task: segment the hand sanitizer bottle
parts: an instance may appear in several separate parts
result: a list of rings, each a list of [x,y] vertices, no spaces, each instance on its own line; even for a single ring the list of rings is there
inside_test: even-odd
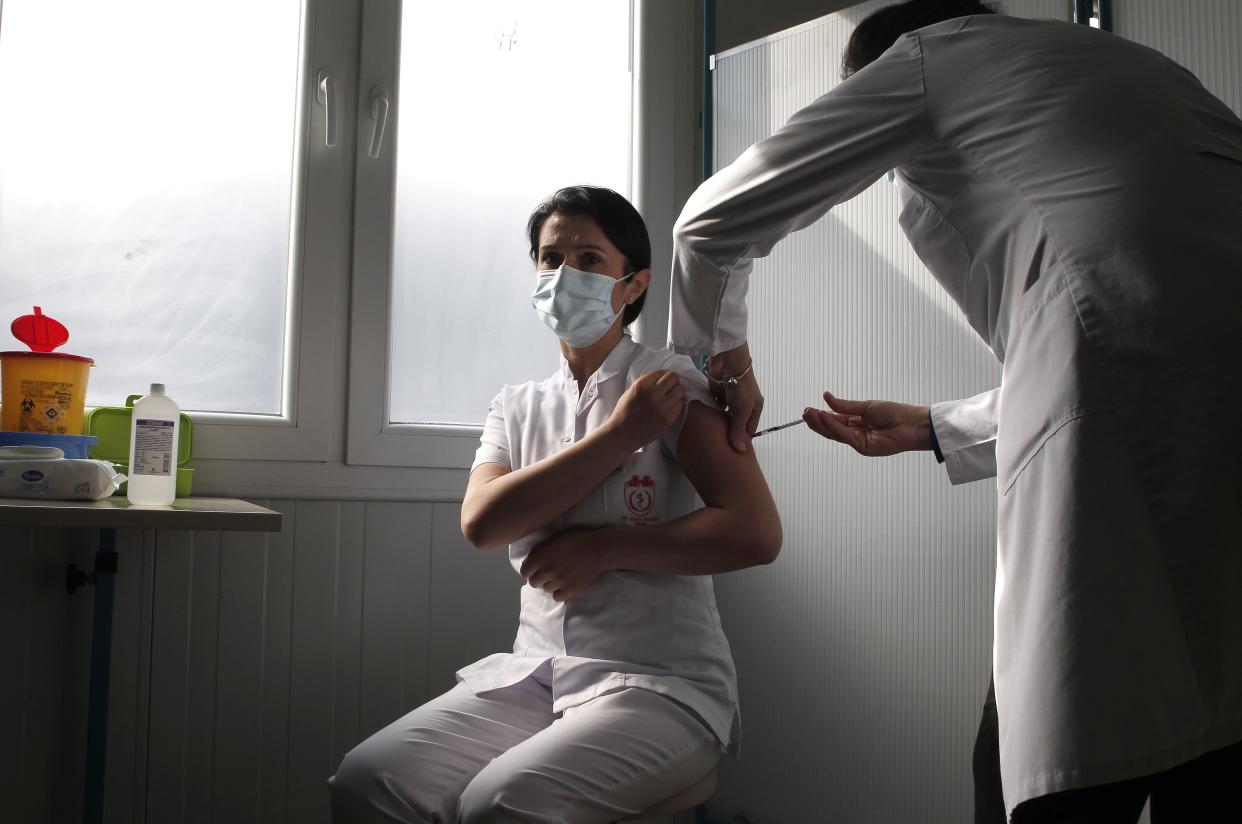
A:
[[[130,503],[136,505],[169,505],[175,498],[180,412],[178,405],[165,394],[165,386],[159,382],[150,386],[150,394],[140,399],[134,404],[131,419],[129,466],[127,496]]]

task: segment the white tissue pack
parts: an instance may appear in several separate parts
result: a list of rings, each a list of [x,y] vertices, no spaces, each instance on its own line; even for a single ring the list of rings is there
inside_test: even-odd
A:
[[[102,460],[84,459],[0,458],[0,497],[13,497],[70,500],[95,500],[105,498],[113,494],[127,478],[119,474],[111,463]]]

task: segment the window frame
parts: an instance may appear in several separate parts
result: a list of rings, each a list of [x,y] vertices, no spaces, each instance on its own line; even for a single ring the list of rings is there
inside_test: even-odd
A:
[[[485,409],[479,409],[480,425],[388,423],[389,396],[388,367],[392,273],[392,234],[395,187],[394,153],[382,150],[380,158],[370,158],[363,149],[370,137],[369,93],[373,87],[392,89],[391,100],[399,100],[397,85],[400,11],[397,7],[376,8],[376,0],[367,0],[363,21],[357,138],[353,278],[350,333],[349,408],[345,462],[357,466],[461,469],[469,467],[480,436]],[[693,171],[697,110],[694,97],[694,4],[633,0],[631,7],[631,96],[630,186],[634,203],[650,227],[672,226],[677,210],[695,183]],[[653,278],[643,313],[635,327],[637,338],[663,348],[667,326],[671,235],[657,228],[652,230]],[[390,106],[389,133],[384,136],[384,146],[393,146],[400,126],[400,104]]]
[[[353,3],[336,0],[307,0],[302,4],[297,97],[286,290],[286,322],[281,415],[189,411],[194,424],[194,460],[338,461],[342,451],[339,434],[345,422],[344,386],[348,362],[340,344],[349,320],[343,308],[347,295],[349,259],[338,250],[348,248],[352,226],[340,204],[348,202],[353,186],[352,130],[345,128],[357,71],[357,11]],[[339,95],[340,139],[335,147],[324,146],[325,119],[316,95],[320,71],[333,75]]]

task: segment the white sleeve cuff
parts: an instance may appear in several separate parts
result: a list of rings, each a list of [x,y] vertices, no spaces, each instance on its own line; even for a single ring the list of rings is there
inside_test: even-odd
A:
[[[930,407],[932,424],[950,480],[955,485],[996,476],[995,448],[1000,395],[1000,388],[966,399],[935,404]]]

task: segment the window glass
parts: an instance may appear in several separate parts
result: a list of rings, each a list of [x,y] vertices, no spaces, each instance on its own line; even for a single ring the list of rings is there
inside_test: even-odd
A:
[[[116,404],[157,380],[186,409],[269,414],[281,413],[301,0],[212,0],[131,0],[111,4],[95,0],[4,0],[0,33],[0,206],[0,325],[38,306],[68,326],[71,338],[60,350],[95,358],[87,400],[90,405]],[[1,350],[21,347],[0,329]]]
[[[389,420],[400,423],[481,423],[489,401],[503,384],[545,377],[555,370],[559,351],[556,337],[541,325],[529,303],[535,277],[524,226],[531,210],[559,187],[583,183],[605,186],[629,196],[631,97],[629,0],[489,0],[467,3],[407,2],[403,10],[390,347]]]

